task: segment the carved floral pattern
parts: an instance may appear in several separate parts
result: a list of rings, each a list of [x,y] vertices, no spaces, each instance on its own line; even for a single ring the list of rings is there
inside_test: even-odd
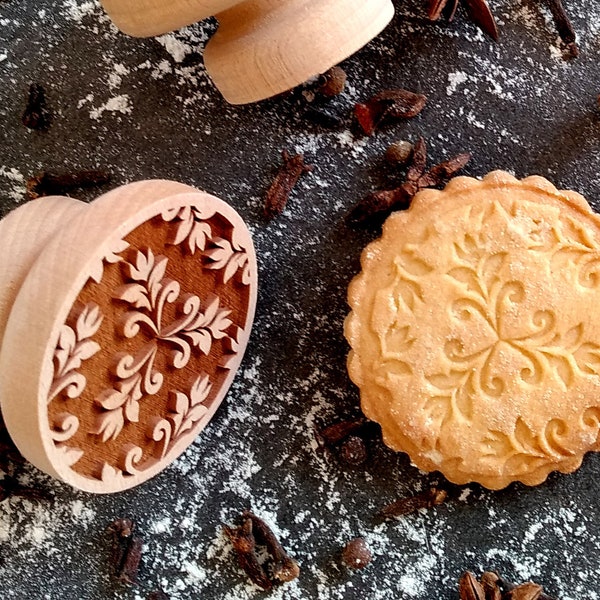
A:
[[[165,277],[168,259],[162,256],[156,257],[149,248],[144,252],[138,251],[134,262],[124,262],[126,277],[130,282],[116,290],[114,298],[124,302],[132,309],[126,313],[122,323],[122,334],[127,338],[133,338],[143,329],[153,337],[152,341],[144,345],[135,355],[122,354],[113,369],[113,375],[119,380],[115,387],[107,389],[96,398],[96,402],[106,411],[100,416],[97,432],[105,440],[117,438],[126,422],[139,422],[139,402],[144,396],[156,394],[162,387],[164,377],[153,369],[159,341],[170,345],[175,349],[171,355],[171,365],[178,369],[184,368],[191,358],[192,348],[198,348],[203,354],[209,355],[213,341],[228,337],[227,330],[233,323],[228,317],[231,311],[221,307],[218,296],[210,295],[201,311],[201,301],[197,296],[189,294],[181,295],[180,283]],[[166,303],[177,303],[181,317],[170,323],[163,323]]]
[[[228,282],[236,288],[253,284],[252,265],[243,232],[209,202],[204,206],[180,206],[166,211],[141,226],[140,237],[132,232],[132,238],[113,240],[102,257],[91,262],[88,285],[105,287],[109,281],[122,281],[115,290],[101,289],[101,296],[109,292],[114,304],[107,309],[113,315],[107,327],[98,304],[90,303],[77,312],[72,310],[66,325],[62,327],[54,355],[54,376],[48,397],[51,434],[60,462],[87,476],[121,488],[123,477],[139,474],[167,456],[176,445],[179,449],[208,414],[217,392],[210,372],[237,368],[246,332],[235,322],[249,307],[243,304],[254,295],[247,289],[240,292],[229,290],[224,295],[220,292]],[[157,226],[167,228],[165,254],[171,256],[169,246],[180,247],[174,254],[199,275],[214,271],[217,278],[207,277],[202,297],[186,290],[168,273],[180,271],[181,267],[146,244],[132,241],[152,236]],[[110,460],[89,455],[88,466],[74,466],[86,452],[82,436],[93,433],[101,444],[109,444]],[[183,391],[169,381],[171,372],[193,366],[193,373],[214,350],[219,361],[207,358],[205,372],[193,378]],[[122,335],[124,351],[109,357],[103,339]],[[87,369],[101,368],[104,375],[92,385],[87,380],[83,363],[94,357]],[[146,398],[161,393],[157,404],[150,400],[151,410],[142,411]],[[92,431],[80,432],[81,422],[89,422],[90,417],[96,421]],[[87,416],[79,415],[77,406],[70,401],[81,397]],[[129,423],[141,425],[123,431]],[[223,298],[233,305],[224,307]]]
[[[207,375],[198,377],[192,384],[189,395],[178,391],[172,391],[170,395],[167,418],[155,421],[150,433],[153,440],[163,443],[162,457],[165,456],[170,446],[176,443],[187,433],[206,415],[208,409],[203,403],[209,396],[212,386]]]

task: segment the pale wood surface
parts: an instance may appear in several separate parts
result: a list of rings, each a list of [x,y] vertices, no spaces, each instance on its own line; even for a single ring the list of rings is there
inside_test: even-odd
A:
[[[276,95],[292,88],[327,70],[356,52],[381,32],[393,17],[394,9],[391,0],[250,0],[240,2],[224,1],[220,2],[179,0],[168,4],[152,0],[129,2],[122,0],[103,0],[103,4],[116,25],[124,32],[136,36],[151,36],[167,32],[214,14],[221,25],[205,48],[205,59],[206,68],[226,100],[233,104],[251,103]]]
[[[11,436],[24,456],[42,470],[81,489],[99,493],[112,492],[131,487],[153,476],[176,458],[193,440],[198,431],[208,423],[229,388],[248,340],[256,299],[256,261],[249,233],[238,214],[221,200],[184,185],[166,181],[148,181],[128,185],[108,193],[82,209],[79,205],[71,218],[60,219],[60,212],[51,221],[52,227],[34,248],[39,254],[18,292],[7,322],[0,357],[0,398],[3,416]],[[229,371],[214,383],[216,393],[207,405],[207,409],[188,436],[179,437],[169,450],[150,461],[144,469],[131,469],[126,475],[110,464],[121,464],[120,452],[133,455],[131,444],[107,449],[91,428],[80,451],[90,454],[112,452],[109,468],[94,476],[80,473],[71,463],[78,448],[56,444],[49,425],[50,390],[56,379],[56,352],[67,319],[91,277],[100,282],[98,289],[105,285],[102,273],[107,271],[112,253],[121,251],[122,240],[146,222],[188,205],[231,224],[236,239],[246,252],[248,263],[249,293],[245,315],[237,335],[237,349],[228,366]],[[7,218],[3,230],[11,230],[6,239],[15,238],[22,230],[21,223],[27,218],[39,225],[38,213],[24,205]],[[110,355],[119,356],[119,348],[104,347],[120,338],[98,338],[99,352],[107,355],[107,374],[112,368]],[[197,260],[197,274],[189,273],[190,284],[202,287],[203,269]],[[117,329],[120,317],[110,308],[105,317]],[[55,198],[49,205],[72,206],[74,201]],[[198,289],[182,283],[182,293]],[[140,401],[155,402],[145,395]],[[141,245],[137,254],[146,252]],[[31,250],[24,253],[31,260]],[[165,301],[174,302],[171,294]],[[110,288],[108,294],[119,293]],[[158,257],[160,247],[153,252]],[[153,376],[149,367],[148,377]],[[167,279],[163,285],[171,285]]]

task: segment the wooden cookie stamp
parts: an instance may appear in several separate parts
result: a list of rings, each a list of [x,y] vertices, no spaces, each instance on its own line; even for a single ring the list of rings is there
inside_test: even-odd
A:
[[[244,353],[254,315],[257,282],[255,254],[249,232],[239,215],[221,200],[181,184],[165,181],[146,181],[123,186],[88,204],[64,197],[43,198],[20,207],[0,222],[0,256],[10,258],[0,274],[0,400],[6,427],[22,454],[39,468],[77,488],[105,494],[133,487],[158,473],[182,453],[211,418],[229,388]]]
[[[226,100],[234,104],[254,102],[286,91],[327,70],[356,52],[381,32],[393,17],[394,9],[391,0],[247,0],[173,0],[169,3],[158,0],[101,0],[110,17],[123,32],[138,37],[159,35],[214,15],[219,21],[219,29],[206,46],[204,57],[206,68]]]

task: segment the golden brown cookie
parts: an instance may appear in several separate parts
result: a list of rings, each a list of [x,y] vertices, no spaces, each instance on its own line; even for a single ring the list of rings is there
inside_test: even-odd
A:
[[[477,482],[497,490],[516,480],[532,486],[543,482],[551,471],[571,472],[580,466],[584,453],[599,448],[600,396],[600,219],[579,193],[559,191],[540,176],[520,181],[503,172],[492,172],[481,181],[465,177],[455,178],[443,191],[425,190],[417,194],[409,211],[394,213],[385,223],[382,237],[368,246],[362,255],[362,273],[350,284],[349,301],[352,311],[346,320],[345,333],[352,348],[348,362],[350,376],[360,389],[363,412],[382,426],[385,443],[394,449],[407,452],[415,465],[426,471],[438,470],[455,483]]]

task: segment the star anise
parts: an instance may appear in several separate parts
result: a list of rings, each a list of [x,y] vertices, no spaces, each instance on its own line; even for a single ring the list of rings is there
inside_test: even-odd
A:
[[[493,15],[486,0],[462,0],[463,5],[469,14],[472,21],[494,40],[497,41],[499,36],[497,26]],[[454,17],[460,0],[429,0],[428,5],[428,15],[431,20],[437,20],[443,15],[451,22]]]

